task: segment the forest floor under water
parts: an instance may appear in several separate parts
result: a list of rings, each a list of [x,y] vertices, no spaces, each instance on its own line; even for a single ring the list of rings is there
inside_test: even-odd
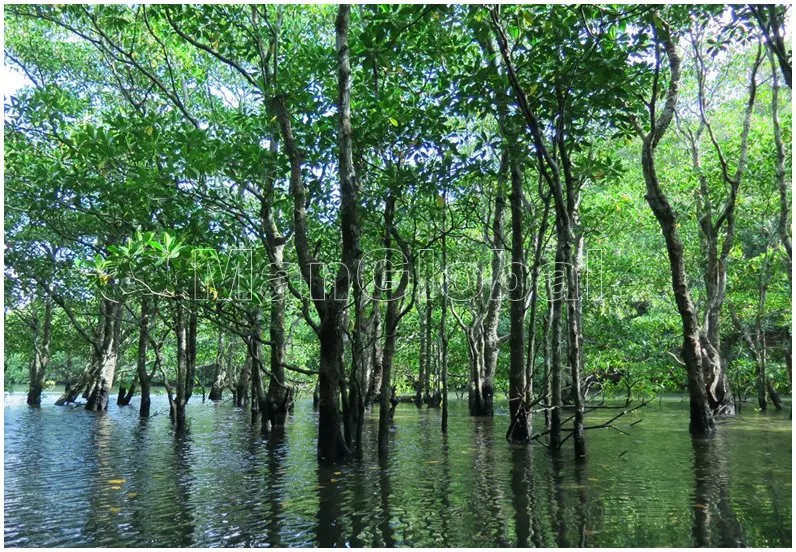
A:
[[[792,433],[789,409],[761,414],[748,403],[739,417],[722,422],[715,438],[695,441],[688,434],[688,405],[678,397],[657,400],[617,421],[617,427],[630,435],[607,429],[587,431],[587,459],[577,464],[569,440],[555,458],[543,444],[511,445],[504,440],[508,414],[505,402],[497,404],[495,418],[469,418],[465,401],[451,400],[448,434],[440,434],[440,410],[399,404],[391,432],[389,458],[381,463],[377,455],[377,409],[365,420],[363,457],[336,467],[319,466],[316,459],[317,417],[309,399],[300,398],[282,436],[265,438],[249,422],[249,411],[195,397],[188,406],[189,430],[178,438],[171,432],[165,395],[153,395],[151,419],[139,421],[136,397],[128,408],[112,404],[106,414],[53,405],[56,393],[45,393],[42,409],[27,408],[23,391],[4,396],[4,542],[6,546],[491,546],[792,546]],[[588,414],[589,425],[614,415],[613,410]],[[534,426],[544,424],[542,415],[535,416]]]

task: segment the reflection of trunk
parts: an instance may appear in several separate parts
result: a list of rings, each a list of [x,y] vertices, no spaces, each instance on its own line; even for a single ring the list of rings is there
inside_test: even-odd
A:
[[[211,388],[209,395],[209,400],[216,401],[222,400],[223,396],[223,388],[224,384],[223,377],[224,374],[223,367],[224,335],[223,331],[219,329],[219,332],[216,359],[213,368],[213,378]]]
[[[379,480],[381,521],[379,525],[383,540],[382,546],[386,548],[394,548],[396,545],[394,536],[395,530],[390,518],[390,499],[393,495],[391,490],[390,471],[386,457],[382,457],[380,460]]]
[[[316,517],[317,521],[315,537],[317,546],[323,548],[342,547],[347,544],[345,536],[343,532],[344,526],[342,519],[341,505],[343,504],[341,489],[337,481],[338,476],[334,472],[334,467],[319,465],[317,469],[318,509]]]
[[[52,331],[52,325],[53,303],[49,296],[44,302],[44,317],[41,323],[36,313],[32,322],[33,342],[34,353],[29,368],[29,387],[27,401],[27,405],[38,407],[41,403],[41,397],[50,360],[50,346]]]
[[[137,375],[133,380],[129,389],[127,389],[124,385],[120,385],[117,397],[117,406],[127,406],[130,404],[131,400],[134,395],[137,385]]]
[[[692,529],[693,533],[693,545],[700,547],[744,547],[744,532],[733,510],[729,494],[729,475],[726,463],[726,452],[719,451],[720,439],[693,439],[692,444],[694,455],[694,470],[695,486],[692,505],[694,517]]]
[[[110,391],[113,381],[118,360],[118,349],[121,325],[121,307],[120,303],[107,299],[102,299],[102,313],[103,323],[101,336],[98,343],[96,359],[97,363],[93,370],[93,376],[89,384],[89,390],[88,399],[85,407],[87,410],[102,411],[107,410],[110,395]]]
[[[533,475],[532,453],[530,447],[512,447],[511,454],[511,479],[512,501],[515,513],[515,532],[517,540],[515,546],[519,548],[528,548],[532,544],[537,547],[543,547],[542,535],[539,530],[537,517],[539,513],[535,503],[536,496]]]
[[[563,463],[560,450],[552,448],[552,464],[551,468],[553,473],[550,479],[552,487],[549,492],[551,501],[551,519],[556,535],[556,545],[560,548],[569,548],[570,546],[567,534],[566,521],[565,515],[567,510],[564,498],[563,479],[562,469]]]

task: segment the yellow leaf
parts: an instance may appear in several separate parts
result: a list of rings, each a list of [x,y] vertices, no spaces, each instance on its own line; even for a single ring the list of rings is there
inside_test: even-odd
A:
[[[152,135],[154,130],[152,126],[147,126],[149,127],[146,127],[145,131],[148,136],[150,136]]]
[[[108,484],[112,484],[116,485],[121,484],[126,482],[126,480],[124,479],[112,479],[107,481]]]
[[[392,125],[392,126],[397,127],[399,126],[399,124],[397,120],[391,117],[390,116],[389,121]]]
[[[436,200],[438,206],[440,207],[444,207],[446,202],[445,203],[445,198],[441,195],[438,194]]]
[[[111,490],[120,490],[121,488],[121,486],[111,486]]]

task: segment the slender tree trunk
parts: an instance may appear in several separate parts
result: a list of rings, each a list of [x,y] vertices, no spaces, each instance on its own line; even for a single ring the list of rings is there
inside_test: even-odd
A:
[[[780,201],[780,209],[778,225],[779,235],[786,253],[787,261],[786,266],[789,286],[792,291],[792,249],[790,219],[790,202],[785,170],[785,151],[782,136],[779,113],[779,92],[780,88],[778,76],[773,54],[769,48],[767,53],[772,73],[772,89],[771,104],[772,122],[775,146],[775,172]],[[789,332],[785,353],[789,379],[792,387],[791,367],[792,347]]]
[[[382,383],[383,371],[383,354],[381,334],[382,332],[382,324],[380,308],[381,289],[383,280],[382,274],[382,270],[378,267],[375,277],[375,288],[371,319],[372,334],[370,351],[371,357],[370,365],[372,370],[365,402],[365,410],[369,411],[374,403],[377,395],[380,391]]]
[[[526,372],[524,364],[524,321],[525,307],[524,302],[525,284],[523,242],[523,231],[522,184],[521,171],[518,163],[510,157],[511,171],[511,192],[510,199],[512,219],[511,227],[512,231],[512,279],[510,317],[510,370],[509,379],[510,383],[509,396],[510,425],[507,437],[513,442],[526,442],[530,437],[531,431],[530,414],[526,400],[529,393],[530,382],[526,381]],[[508,155],[513,156],[513,152]]]
[[[235,403],[237,407],[246,407],[249,402],[249,391],[252,368],[251,356],[247,354],[246,360],[239,374],[235,388]]]
[[[224,332],[220,329],[219,332],[217,350],[213,371],[213,381],[209,395],[209,400],[214,401],[218,401],[222,400],[224,383],[223,379],[224,375],[223,366],[224,338]]]
[[[261,421],[261,432],[263,435],[267,434],[269,427],[269,407],[263,386],[262,379],[263,360],[261,339],[262,335],[261,325],[262,319],[262,313],[258,310],[250,313],[251,329],[250,336],[246,339],[247,352],[251,360],[252,388],[252,403],[251,407],[252,417],[252,423],[256,422],[258,416]]]
[[[424,401],[428,404],[430,400],[431,381],[430,378],[433,367],[432,357],[433,335],[433,303],[431,297],[430,280],[427,278],[425,284],[425,332],[426,360],[427,364],[423,386]]]
[[[189,385],[188,378],[189,374],[188,359],[189,354],[188,347],[188,336],[189,330],[187,330],[184,318],[184,307],[180,301],[175,302],[175,321],[176,349],[176,376],[177,376],[175,397],[172,402],[173,408],[173,423],[177,432],[181,432],[185,429],[186,423],[186,416],[185,411],[188,398],[188,389]]]
[[[383,354],[383,374],[381,388],[379,420],[379,434],[378,438],[379,454],[383,457],[388,453],[388,437],[389,427],[397,401],[393,397],[391,382],[391,374],[395,348],[397,329],[401,318],[407,311],[400,311],[409,280],[409,267],[403,266],[400,281],[396,289],[392,287],[393,275],[392,234],[396,231],[394,227],[394,218],[396,197],[391,191],[386,199],[384,216],[385,230],[386,270],[388,275],[386,281],[390,282],[390,287],[386,290],[387,296],[387,307],[385,321],[385,342]],[[406,262],[412,262],[407,257]],[[405,248],[401,247],[406,255]]]
[[[547,297],[552,303],[551,312],[552,316],[550,325],[552,350],[551,361],[551,387],[550,422],[551,429],[550,438],[550,445],[551,449],[557,449],[561,441],[562,397],[561,372],[562,374],[561,349],[562,334],[561,325],[562,303],[565,291],[565,284],[563,264],[563,243],[557,239],[555,266],[553,276],[552,296]]]
[[[552,397],[552,360],[553,348],[552,331],[553,309],[553,295],[550,275],[547,271],[545,274],[545,283],[547,303],[543,325],[544,367],[544,385],[543,394],[544,398],[543,403],[545,405],[544,412],[545,428],[551,427],[551,411],[549,406],[553,404]],[[560,395],[560,386],[559,388],[559,397]]]
[[[690,407],[690,432],[694,435],[704,436],[712,434],[716,430],[708,401],[703,372],[698,319],[691,297],[687,281],[683,245],[678,236],[676,216],[666,196],[660,188],[655,163],[655,148],[672,121],[679,92],[680,68],[680,60],[674,43],[668,33],[663,39],[670,70],[669,83],[665,104],[657,119],[652,119],[651,129],[643,138],[641,162],[646,188],[646,199],[661,229],[666,245],[669,260],[673,291],[683,330],[683,356],[687,373]],[[656,63],[660,64],[659,53],[656,57]],[[652,94],[657,94],[657,88]]]
[[[424,399],[424,393],[426,389],[427,369],[428,359],[427,355],[426,330],[426,319],[422,312],[418,308],[419,334],[420,339],[419,348],[419,365],[418,378],[415,384],[415,404],[418,408],[422,407]]]
[[[270,373],[268,390],[265,405],[264,415],[273,428],[284,427],[288,411],[289,391],[285,381],[284,355],[286,346],[284,317],[285,307],[286,276],[283,267],[283,256],[284,244],[275,244],[271,247],[276,278],[271,277],[271,300],[269,334],[270,342]]]
[[[441,396],[442,413],[441,420],[441,429],[442,433],[447,433],[448,425],[448,374],[447,370],[448,352],[448,344],[447,321],[449,283],[447,256],[447,238],[446,234],[447,230],[446,220],[447,206],[447,194],[445,190],[443,194],[442,241],[441,239],[442,261],[442,274],[443,278],[442,291],[442,307],[440,323],[440,329],[441,351],[440,355],[441,385],[442,385]]]
[[[151,402],[150,392],[151,384],[150,376],[147,370],[147,354],[149,339],[149,305],[150,299],[147,297],[141,297],[141,308],[139,322],[139,334],[136,365],[138,380],[141,387],[141,398],[139,410],[139,416],[142,418],[148,418],[150,414]]]

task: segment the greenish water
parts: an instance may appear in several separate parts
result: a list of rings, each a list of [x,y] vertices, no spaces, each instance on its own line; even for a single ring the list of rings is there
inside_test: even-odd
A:
[[[315,459],[317,418],[309,401],[300,401],[282,438],[263,439],[248,423],[248,413],[227,404],[193,402],[188,408],[191,428],[184,438],[173,437],[167,414],[158,414],[143,424],[137,417],[137,403],[102,414],[51,406],[57,394],[46,394],[43,409],[28,409],[23,392],[4,396],[5,539],[5,546],[292,546],[297,545],[358,546],[791,546],[792,521],[791,423],[786,413],[757,414],[750,407],[741,417],[721,425],[718,435],[709,441],[692,441],[687,432],[687,407],[678,400],[666,400],[621,419],[618,427],[631,435],[609,430],[587,431],[588,459],[577,466],[567,442],[558,461],[542,446],[510,446],[505,440],[506,404],[499,405],[495,419],[470,419],[464,402],[452,401],[449,434],[439,434],[440,411],[399,404],[391,437],[389,460],[381,465],[376,456],[376,413],[370,416],[365,427],[365,456],[337,468],[319,468]],[[153,413],[165,412],[166,399],[153,397]]]

